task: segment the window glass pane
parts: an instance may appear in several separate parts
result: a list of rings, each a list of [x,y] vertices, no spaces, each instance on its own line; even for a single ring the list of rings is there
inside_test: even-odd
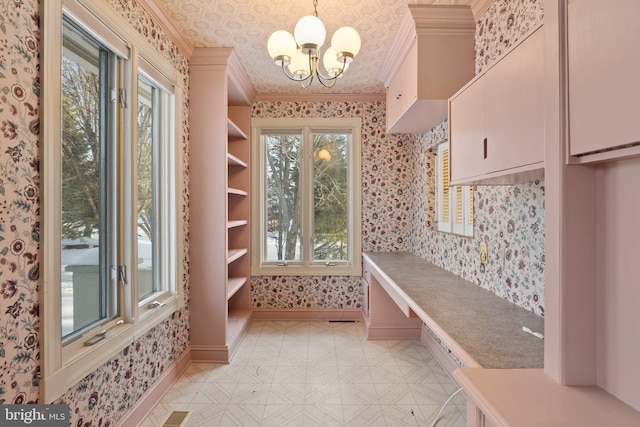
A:
[[[337,261],[348,260],[348,219],[347,210],[350,202],[348,195],[348,146],[351,136],[347,134],[330,134],[316,133],[312,135],[313,145],[313,222],[313,261]]]
[[[157,281],[154,273],[156,264],[155,260],[156,244],[156,202],[157,164],[156,157],[158,133],[157,126],[158,90],[143,76],[138,77],[138,132],[136,157],[137,183],[137,237],[138,301],[142,300],[157,291]]]
[[[266,237],[265,241],[266,245],[266,261],[299,261],[301,257],[301,215],[302,211],[300,165],[302,136],[292,134],[270,135],[263,135],[263,141],[266,152],[266,202],[267,225],[265,229]]]
[[[113,204],[108,202],[110,175],[107,170],[109,149],[106,145],[114,146],[109,140],[108,78],[110,71],[110,62],[116,59],[90,37],[66,22],[63,29],[62,87],[62,178],[61,215],[62,245],[61,249],[62,336],[67,337],[80,330],[115,314],[114,300],[109,280],[112,266],[108,235],[111,230],[108,208]]]

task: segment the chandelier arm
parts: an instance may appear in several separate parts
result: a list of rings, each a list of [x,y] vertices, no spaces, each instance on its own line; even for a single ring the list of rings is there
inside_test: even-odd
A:
[[[318,77],[323,79],[326,80],[334,80],[341,76],[344,72],[346,67],[346,62],[342,62],[342,67],[338,73],[334,76],[325,76],[320,72],[319,67],[317,67],[317,71]]]
[[[307,89],[311,86],[312,83],[314,78],[313,74],[310,74],[305,80],[301,80],[300,83],[302,88],[306,90]],[[305,81],[308,80],[309,80],[308,84],[305,85]]]
[[[324,87],[329,88],[333,87],[335,85],[337,76],[335,77],[329,78],[322,76],[318,73],[318,80]],[[326,83],[325,80],[331,81],[329,82],[331,83]]]
[[[311,78],[312,78],[312,74],[310,74],[306,77],[303,79],[298,79],[285,67],[284,63],[283,63],[281,68],[286,77],[288,77],[290,80],[298,82],[303,82]]]

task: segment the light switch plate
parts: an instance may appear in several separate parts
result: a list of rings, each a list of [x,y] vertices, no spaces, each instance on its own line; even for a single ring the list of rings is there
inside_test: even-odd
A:
[[[480,255],[480,263],[486,265],[488,262],[488,249],[487,244],[483,242],[484,243],[480,243],[479,247]]]

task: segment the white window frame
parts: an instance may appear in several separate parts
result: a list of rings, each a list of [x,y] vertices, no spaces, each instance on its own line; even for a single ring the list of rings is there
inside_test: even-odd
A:
[[[41,299],[41,401],[52,402],[83,378],[184,305],[182,260],[184,256],[182,212],[182,154],[183,76],[113,9],[106,2],[71,0],[48,0],[42,3],[42,29],[45,48],[42,55],[42,129],[41,161],[42,165],[43,249]],[[118,130],[123,141],[135,141],[137,121],[137,74],[140,69],[152,80],[172,95],[170,114],[174,118],[164,129],[164,140],[172,143],[173,158],[167,158],[163,164],[167,171],[167,178],[161,191],[169,198],[162,204],[162,214],[173,219],[164,224],[161,233],[168,233],[170,237],[161,244],[171,248],[160,261],[162,287],[153,297],[161,303],[156,308],[147,308],[148,298],[138,304],[136,283],[137,247],[123,243],[137,240],[137,219],[133,209],[136,205],[136,190],[130,186],[136,176],[133,167],[135,143],[124,143],[128,150],[121,150],[119,161],[123,171],[120,201],[122,207],[119,220],[119,263],[128,271],[126,284],[120,283],[118,316],[85,332],[79,338],[63,345],[61,322],[61,279],[60,275],[61,255],[61,113],[60,109],[61,91],[62,31],[63,15],[70,18],[111,50],[127,61],[121,63],[119,72],[124,77],[127,109],[121,110]],[[85,346],[84,342],[106,329],[110,332],[102,340],[91,346]]]
[[[362,275],[361,246],[361,130],[362,122],[360,118],[252,118],[252,162],[253,166],[252,186],[254,197],[252,197],[252,260],[251,275],[309,276],[326,275],[357,276]],[[311,228],[312,208],[311,196],[313,192],[311,175],[313,158],[311,150],[303,150],[304,174],[302,186],[303,198],[302,229],[303,239],[302,243],[303,249],[302,262],[285,265],[280,262],[269,262],[264,259],[266,245],[263,239],[266,219],[266,166],[265,150],[261,137],[263,129],[275,129],[280,130],[297,129],[302,131],[304,138],[308,139],[312,130],[349,130],[351,134],[351,143],[348,148],[349,168],[347,182],[348,192],[351,204],[348,209],[348,235],[349,255],[346,261],[323,263],[310,261]]]
[[[473,186],[466,185],[458,186],[449,186],[450,158],[449,142],[447,141],[438,145],[436,159],[436,219],[438,231],[468,237],[473,237],[474,218],[473,205]]]

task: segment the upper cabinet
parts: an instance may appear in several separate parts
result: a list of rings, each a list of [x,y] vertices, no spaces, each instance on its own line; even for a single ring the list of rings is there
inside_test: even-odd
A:
[[[423,133],[447,119],[447,99],[458,90],[474,76],[474,49],[475,23],[470,6],[423,5],[410,5],[377,76],[386,86],[387,133]]]
[[[450,99],[450,130],[451,160],[450,177],[452,185],[472,183],[513,183],[538,177],[544,166],[544,108],[543,85],[543,28],[539,27],[490,68],[478,76]]]
[[[640,123],[639,119],[640,108],[638,102],[640,98],[640,57],[638,53],[638,42],[640,38],[640,2],[636,0],[616,0],[604,2],[600,0],[567,0],[567,26],[569,130],[569,153],[578,161],[589,161],[625,157],[629,155],[640,155]],[[622,149],[602,154],[597,153],[617,148]]]

